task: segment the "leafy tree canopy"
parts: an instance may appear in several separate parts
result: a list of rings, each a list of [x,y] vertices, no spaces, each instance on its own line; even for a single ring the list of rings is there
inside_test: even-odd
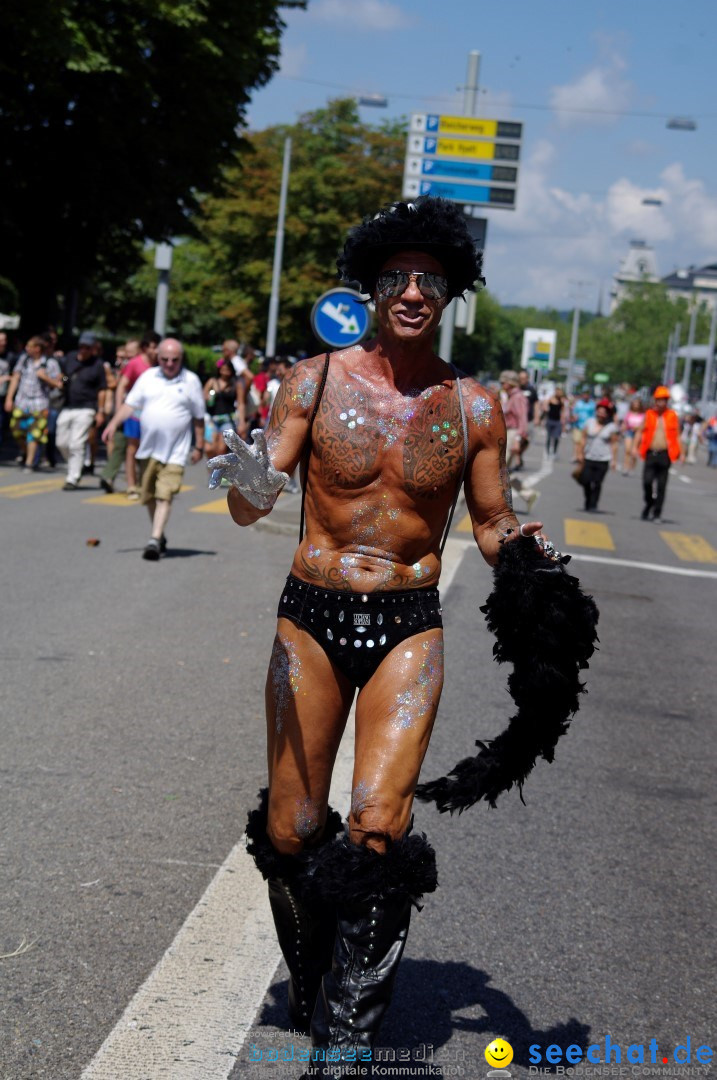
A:
[[[243,145],[239,132],[250,90],[265,83],[277,67],[282,26],[280,7],[305,7],[305,0],[100,0],[7,0],[0,9],[0,101],[0,153],[3,159],[3,196],[0,207],[4,275],[11,279],[20,293],[23,322],[29,330],[54,317],[58,293],[64,293],[71,321],[79,288],[101,268],[107,277],[119,280],[136,261],[138,248],[145,239],[186,233],[196,204],[195,192],[212,190],[221,164]]]
[[[322,292],[338,285],[336,258],[349,228],[371,212],[400,197],[405,141],[404,123],[386,122],[376,128],[362,123],[354,100],[345,98],[302,116],[295,125],[271,127],[248,137],[246,146],[223,171],[220,192],[201,199],[198,211],[191,216],[192,236],[181,239],[175,247],[170,289],[169,322],[185,339],[205,340],[229,334],[263,347],[266,330],[285,138],[292,136],[292,149],[281,285],[278,351],[316,350],[308,319],[314,302]],[[152,252],[145,252],[144,265],[119,292],[108,282],[104,282],[93,306],[116,329],[150,322],[157,276],[152,267]]]

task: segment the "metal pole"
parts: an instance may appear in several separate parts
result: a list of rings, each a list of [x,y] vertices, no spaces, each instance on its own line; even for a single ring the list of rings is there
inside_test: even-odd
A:
[[[673,343],[672,352],[670,360],[670,367],[667,385],[671,385],[676,381],[678,358],[678,351],[680,347],[681,330],[682,326],[681,322],[677,322],[675,326],[673,336]]]
[[[154,321],[154,331],[164,337],[166,329],[170,272],[169,270],[160,270],[156,294]]]
[[[579,302],[576,302],[573,315],[568,363],[568,369],[566,381],[566,394],[568,397],[573,393],[574,366],[577,350],[580,315],[580,307]]]
[[[665,361],[663,367],[663,376],[662,381],[664,385],[668,384],[670,371],[670,367],[673,345],[673,332],[669,333],[667,347],[665,355]]]
[[[463,106],[465,116],[474,116],[476,112],[480,63],[480,51],[471,51],[468,56],[467,72]],[[458,301],[454,299],[447,306],[443,314],[440,327],[439,354],[447,363],[451,362],[456,313],[456,306]]]
[[[279,305],[280,283],[282,267],[285,219],[292,143],[291,137],[285,137],[283,163],[273,265],[271,293],[269,307],[265,353],[267,357],[274,356],[275,352]]]
[[[164,337],[166,330],[168,304],[169,282],[173,256],[173,247],[169,242],[158,243],[155,249],[154,266],[159,272],[159,276],[156,294],[154,321],[153,327],[156,333]]]
[[[463,110],[465,116],[476,116],[481,52],[473,50],[468,55],[468,60],[466,84],[464,88],[464,95]]]
[[[692,309],[690,319],[688,335],[687,350],[684,363],[682,383],[687,398],[689,398],[692,362],[692,348],[694,344],[698,307],[695,300]]]
[[[702,401],[709,401],[712,390],[712,382],[715,346],[715,342],[717,335],[717,302],[713,308],[709,334],[708,347],[703,380],[702,397]]]

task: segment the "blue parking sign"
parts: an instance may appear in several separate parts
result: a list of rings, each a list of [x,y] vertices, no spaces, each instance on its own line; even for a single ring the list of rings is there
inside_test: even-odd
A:
[[[367,334],[370,326],[371,316],[367,306],[363,303],[361,294],[349,288],[335,288],[324,293],[315,303],[311,315],[312,330],[318,339],[330,346],[337,348],[354,345],[362,340]]]

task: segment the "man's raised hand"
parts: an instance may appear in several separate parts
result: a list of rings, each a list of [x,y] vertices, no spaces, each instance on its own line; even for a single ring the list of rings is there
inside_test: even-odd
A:
[[[222,435],[231,453],[214,457],[208,460],[207,465],[210,471],[209,488],[216,489],[224,478],[233,486],[256,508],[266,510],[271,508],[288,480],[287,474],[274,469],[269,457],[264,432],[260,429],[252,430],[253,445],[248,445],[231,429],[222,430]]]

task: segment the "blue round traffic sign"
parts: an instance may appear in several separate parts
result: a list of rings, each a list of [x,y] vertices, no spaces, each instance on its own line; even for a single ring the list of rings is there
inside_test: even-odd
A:
[[[370,327],[371,317],[367,307],[362,301],[361,294],[349,288],[334,288],[321,295],[314,305],[311,315],[311,323],[313,331],[317,338],[328,345],[337,348],[354,345],[365,337]]]

